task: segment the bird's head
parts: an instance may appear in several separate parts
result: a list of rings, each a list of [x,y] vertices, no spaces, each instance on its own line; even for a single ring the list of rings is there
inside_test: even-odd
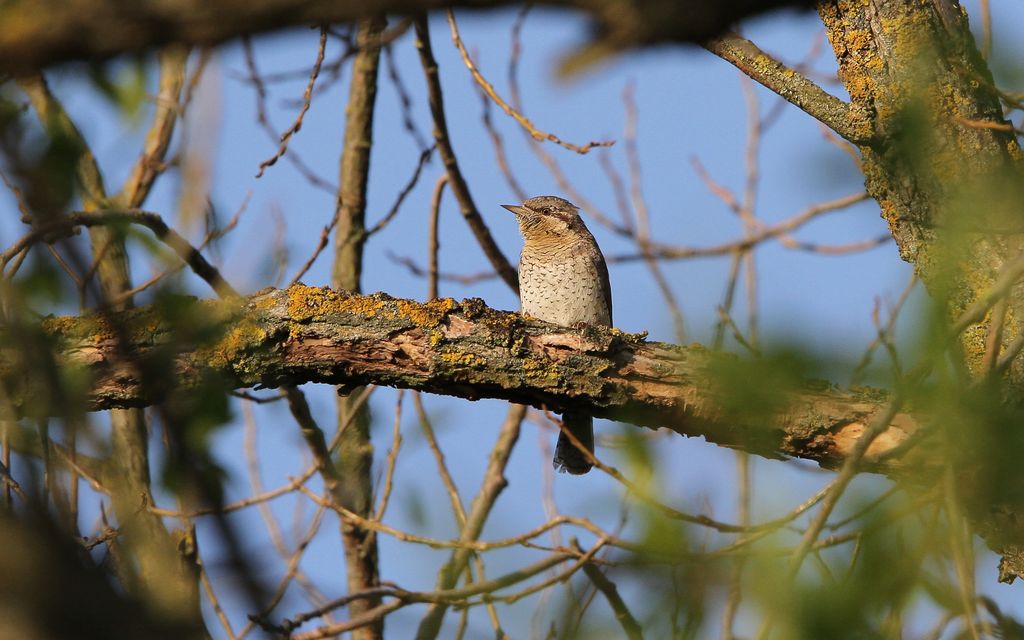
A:
[[[568,239],[586,229],[579,215],[577,207],[565,199],[555,196],[538,196],[527,200],[521,205],[500,205],[505,209],[515,214],[522,234],[527,241]]]

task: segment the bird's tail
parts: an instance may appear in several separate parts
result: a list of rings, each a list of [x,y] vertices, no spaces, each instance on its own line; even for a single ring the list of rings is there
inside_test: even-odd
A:
[[[574,475],[581,475],[590,471],[593,465],[585,454],[573,444],[564,432],[560,431],[553,459],[553,465],[559,472],[567,472]],[[575,436],[586,450],[592,453],[594,449],[593,420],[591,416],[582,414],[565,413],[562,418],[565,428]]]

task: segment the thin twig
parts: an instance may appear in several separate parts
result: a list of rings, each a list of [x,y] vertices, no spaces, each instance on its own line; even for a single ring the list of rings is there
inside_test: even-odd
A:
[[[439,272],[439,253],[440,243],[438,229],[441,200],[444,188],[449,182],[448,174],[443,174],[436,182],[432,193],[428,225],[427,251],[428,257],[427,277],[428,283],[427,300],[433,300],[439,297],[439,288],[438,284]]]
[[[427,84],[428,99],[434,123],[434,136],[441,156],[450,180],[450,188],[460,205],[460,209],[491,265],[509,287],[518,294],[518,276],[516,270],[501,251],[483,220],[471,196],[468,185],[459,167],[449,136],[443,101],[443,95],[438,73],[438,65],[431,48],[428,22],[424,14],[413,20],[417,37],[417,47]]]
[[[397,214],[406,198],[416,185],[421,174],[423,168],[430,159],[434,150],[437,145],[433,145],[421,151],[416,167],[412,176],[400,191],[389,211],[372,227],[365,232],[365,237],[369,237],[385,228]]]
[[[4,444],[3,461],[0,461],[0,478],[5,490],[5,506],[9,508],[12,504],[10,492],[12,491],[23,501],[27,503],[29,499],[18,483],[9,472],[10,455],[9,441],[6,438],[6,430],[4,433]]]
[[[222,277],[220,273],[201,253],[179,234],[165,223],[159,214],[137,209],[106,209],[97,212],[79,211],[71,212],[60,219],[38,226],[20,239],[0,255],[0,269],[4,269],[11,259],[25,248],[61,231],[69,230],[80,226],[91,227],[129,223],[144,226],[151,230],[156,237],[176,252],[183,261],[189,265],[193,272],[209,284],[217,294],[224,298],[239,297],[238,292]]]
[[[293,124],[280,135],[280,145],[274,155],[260,163],[256,178],[262,177],[266,169],[276,163],[287,151],[290,140],[302,128],[303,120],[311,105],[313,90],[324,59],[327,37],[327,26],[321,26],[320,35],[316,56],[303,97],[301,108]]]
[[[392,443],[386,458],[386,470],[384,476],[384,486],[378,506],[373,518],[378,521],[382,520],[386,512],[393,489],[393,483],[398,454],[402,444],[401,423],[404,390],[398,390],[395,406],[393,424]],[[371,531],[370,537],[374,536]]]
[[[413,392],[413,401],[419,422],[420,428],[434,457],[440,478],[447,494],[457,526],[460,530],[466,525],[466,514],[457,488],[446,463],[444,455],[439,446],[433,428],[432,423],[424,407],[420,392]]]
[[[247,80],[254,86],[256,94],[256,115],[257,121],[268,137],[276,143],[281,144],[280,135],[270,121],[266,108],[267,90],[265,82],[258,69],[255,56],[249,36],[242,36],[242,44],[244,57],[249,73]],[[332,194],[336,193],[337,187],[311,170],[294,151],[283,156],[290,161],[304,178],[314,186]],[[339,66],[350,58],[344,53],[339,61]]]
[[[686,336],[684,315],[676,297],[658,262],[653,255],[650,249],[651,228],[648,208],[642,192],[642,172],[637,142],[638,112],[636,104],[634,87],[630,84],[626,86],[622,96],[626,115],[625,131],[624,135],[627,161],[629,168],[629,179],[632,208],[636,216],[634,240],[646,257],[644,261],[656,285],[661,293],[672,319],[676,342],[684,344]]]
[[[500,276],[493,270],[486,270],[475,273],[463,274],[438,271],[437,276],[438,282],[444,281],[457,283],[466,286],[496,279]],[[405,268],[412,276],[430,279],[430,270],[416,263],[412,258],[405,256],[399,256],[390,251],[386,250],[385,255],[392,262]]]
[[[508,115],[514,119],[537,141],[547,140],[579,154],[586,154],[594,147],[607,147],[613,145],[615,141],[592,141],[582,146],[573,144],[565,141],[553,134],[539,130],[534,124],[519,111],[510,106],[497,92],[494,88],[483,76],[472,60],[462,41],[456,24],[453,10],[449,8],[447,12],[447,17],[450,28],[452,39],[462,58],[463,62],[483,91]]]
[[[643,639],[642,628],[630,611],[619,594],[616,585],[596,566],[589,562],[582,565],[582,569],[596,589],[603,594],[626,635],[631,640]],[[574,539],[573,548],[582,554],[582,550]]]
[[[386,69],[389,79],[398,95],[401,108],[403,126],[413,139],[420,150],[426,150],[428,145],[424,136],[420,131],[412,116],[412,101],[408,91],[400,75],[398,67],[395,63],[393,49],[391,45],[385,47],[383,51]],[[411,25],[411,19],[406,19],[403,23],[407,30]]]
[[[397,599],[369,611],[358,619],[354,618],[348,622],[322,627],[311,632],[293,635],[294,640],[309,640],[337,635],[343,632],[366,625],[403,606],[422,602],[473,605],[466,602],[469,598],[482,594],[490,594],[503,588],[517,584],[564,562],[576,558],[574,553],[556,553],[542,560],[505,575],[467,587],[431,592],[414,592],[394,587],[382,586],[361,594],[350,594],[342,604],[336,604],[334,608],[346,604],[356,596],[363,598],[389,596]],[[564,580],[603,546],[603,539],[598,542],[558,579]],[[487,596],[501,601],[516,601],[540,588],[546,588],[550,581],[546,581],[537,586],[509,596]],[[286,622],[285,628],[293,629],[321,612],[317,611],[297,616]]]
[[[721,522],[704,515],[695,515],[683,512],[661,502],[640,485],[628,479],[617,469],[606,464],[586,449],[576,437],[549,413],[544,412],[552,422],[559,425],[562,433],[576,446],[581,449],[593,465],[622,484],[638,498],[659,511],[664,515],[672,519],[699,525],[725,533],[750,533],[776,529],[793,520],[802,512],[811,507],[815,503],[807,503],[785,516],[754,525],[746,526]],[[820,491],[816,500],[822,499],[826,494]]]
[[[521,405],[510,405],[508,413],[500,431],[498,439],[493,449],[480,491],[474,499],[468,514],[463,514],[460,535],[460,542],[466,543],[477,540],[489,515],[498,497],[507,485],[504,473],[513,448],[518,439],[522,422],[526,414],[526,408]],[[445,590],[454,587],[457,578],[466,567],[471,555],[470,551],[464,547],[454,552],[438,574],[437,590]],[[438,603],[428,609],[419,626],[417,636],[421,640],[436,637],[440,630],[441,623],[447,607],[445,603]]]
[[[752,247],[768,239],[774,238],[793,230],[821,215],[843,209],[870,198],[864,191],[837,199],[813,205],[783,221],[771,226],[761,228],[756,234],[742,239],[708,247],[675,247],[652,242],[652,250],[658,259],[683,259],[729,255]],[[614,255],[608,258],[610,262],[621,263],[646,259],[643,253],[634,254]]]
[[[132,170],[117,201],[127,208],[136,208],[142,205],[149,193],[155,180],[166,167],[164,160],[178,119],[183,115],[179,101],[182,87],[185,81],[185,73],[189,50],[181,45],[173,44],[161,50],[159,54],[160,80],[153,120],[147,133],[143,151]]]
[[[901,396],[896,395],[890,401],[887,407],[874,418],[869,426],[859,437],[844,460],[840,471],[831,485],[828,494],[804,534],[790,561],[789,572],[790,578],[795,577],[803,561],[812,548],[815,541],[826,524],[828,518],[849,484],[855,476],[861,461],[876,438],[888,429],[893,417],[898,413],[903,401]]]
[[[247,208],[253,192],[249,191],[232,217],[223,227],[211,229],[207,232],[202,242],[196,247],[198,251],[202,251],[210,244],[225,236],[236,228],[242,215]],[[153,286],[167,277],[179,271],[188,264],[182,263],[176,266],[158,273],[135,287],[110,298],[110,303],[115,306],[119,305]]]
[[[491,116],[492,106],[487,94],[477,85],[478,92],[481,98],[482,110],[481,119],[491,141],[497,165],[510,189],[520,202],[530,198],[513,173],[502,135],[497,129]]]

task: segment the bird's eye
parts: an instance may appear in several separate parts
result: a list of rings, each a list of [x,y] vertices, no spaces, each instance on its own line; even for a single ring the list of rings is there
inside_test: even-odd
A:
[[[552,213],[552,209],[549,207],[545,207],[541,209],[541,212],[545,214],[550,214]]]

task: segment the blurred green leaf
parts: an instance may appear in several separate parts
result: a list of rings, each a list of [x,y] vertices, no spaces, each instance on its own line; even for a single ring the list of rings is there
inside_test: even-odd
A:
[[[129,119],[138,121],[142,113],[142,108],[146,102],[148,78],[148,65],[143,57],[135,57],[126,62],[100,62],[91,64],[89,68],[89,77],[94,87]]]
[[[725,420],[750,425],[770,425],[773,416],[787,409],[791,392],[812,383],[810,374],[815,368],[815,361],[810,355],[796,347],[785,346],[764,352],[762,357],[750,358],[725,355],[714,360],[708,372],[714,395]],[[821,380],[820,385],[827,387],[829,383]]]

